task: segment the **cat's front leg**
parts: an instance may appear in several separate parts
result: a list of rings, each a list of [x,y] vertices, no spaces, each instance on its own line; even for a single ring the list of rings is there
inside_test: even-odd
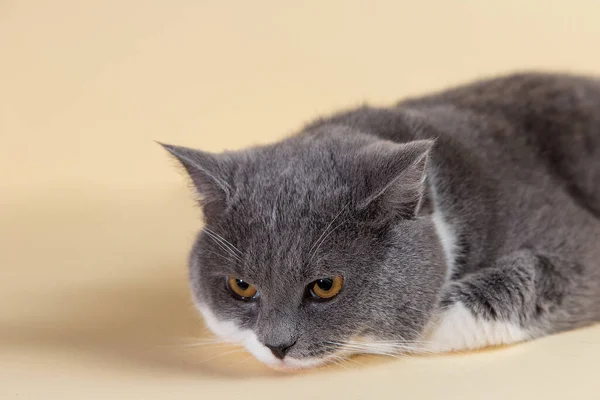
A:
[[[565,291],[569,285],[570,279],[556,269],[552,259],[527,250],[522,250],[500,259],[489,267],[449,283],[442,297],[438,314],[432,320],[425,334],[424,341],[428,350],[441,352],[473,349],[519,342],[549,333],[552,329],[551,323],[552,315],[558,311]],[[572,273],[577,274],[576,267]]]

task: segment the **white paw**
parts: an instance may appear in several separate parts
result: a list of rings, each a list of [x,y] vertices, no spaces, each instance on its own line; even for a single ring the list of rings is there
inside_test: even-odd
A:
[[[432,323],[425,336],[428,351],[444,352],[473,349],[515,343],[529,339],[531,334],[516,324],[508,321],[501,321],[487,320],[475,317],[461,302],[457,302],[444,312]]]

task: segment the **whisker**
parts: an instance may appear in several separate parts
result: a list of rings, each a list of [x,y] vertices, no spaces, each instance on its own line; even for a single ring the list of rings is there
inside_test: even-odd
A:
[[[443,355],[444,352],[449,352],[453,350],[451,347],[441,346],[437,343],[432,342],[428,341],[411,341],[401,342],[389,341],[387,342],[380,342],[387,345],[396,346],[416,346],[415,349],[421,352],[427,352],[432,354],[436,354]],[[440,349],[435,351],[425,349],[429,346],[434,347]],[[375,343],[380,343],[379,341]]]
[[[239,256],[243,256],[243,253],[236,247],[230,242],[218,234],[206,227],[204,227],[204,229],[205,231],[210,233],[217,237],[217,238],[223,242],[234,251],[238,253]]]
[[[346,365],[345,366],[343,362],[344,360],[340,357],[335,357],[330,359],[334,364],[338,365],[343,368],[347,370],[349,369]]]
[[[225,352],[201,361],[201,362],[198,363],[198,365],[203,364],[208,362],[222,357],[227,355],[242,352],[246,350],[243,348],[239,348],[241,349],[236,349]]]
[[[348,347],[360,348],[369,349],[380,349],[384,348],[389,349],[413,349],[417,350],[419,348],[411,344],[397,343],[369,343],[361,344],[357,343],[353,344],[354,343],[349,343],[345,345]]]
[[[208,249],[203,249],[203,251],[207,251],[226,260],[227,261],[236,264],[238,263],[239,259],[235,258],[231,258],[224,256],[224,255],[212,250]],[[229,251],[228,254],[230,254]]]
[[[450,355],[436,351],[431,351],[422,347],[423,343],[430,344],[430,342],[416,341],[411,342],[407,341],[389,341],[378,341],[369,343],[352,341],[342,342],[337,342],[333,341],[325,342],[325,348],[332,350],[339,350],[342,352],[350,352],[343,355],[344,356],[333,353],[328,361],[339,363],[342,358],[347,362],[352,362],[364,366],[364,365],[351,357],[355,354],[370,354],[383,356],[398,359],[413,355],[420,355],[448,357]]]
[[[439,351],[434,351],[428,350],[423,347],[423,343],[394,342],[390,341],[384,342],[372,342],[368,343],[362,342],[355,342],[349,341],[344,343],[338,342],[329,342],[333,344],[340,346],[344,349],[357,352],[361,352],[371,354],[391,355],[408,354],[439,355],[448,355],[442,353]]]
[[[366,367],[366,365],[365,364],[360,362],[356,360],[350,356],[348,357],[343,357],[347,362],[351,362],[356,364],[362,367]]]
[[[231,248],[226,245],[221,239],[213,234],[205,230],[204,231],[208,236],[210,238],[223,250],[228,254],[240,261],[242,261],[242,260],[238,254]]]
[[[229,343],[212,343],[208,342],[206,343],[195,343],[185,344],[175,345],[176,347],[187,348],[207,347],[212,348],[219,348],[235,346],[233,344]]]
[[[329,231],[321,241],[315,250],[312,256],[311,257],[311,261],[317,253],[318,255],[318,251],[321,246],[325,241],[330,234],[343,225],[345,221],[344,220],[334,228]]]
[[[328,230],[347,207],[347,203],[336,215],[330,222],[323,231],[319,237],[311,247],[311,248],[308,253],[311,260],[318,249],[318,248],[322,242],[321,239],[325,240],[326,236],[324,237]],[[315,250],[313,254],[313,248],[314,250],[315,246],[319,246]]]
[[[242,364],[245,363],[254,358],[253,356],[247,356],[247,357],[240,361],[236,363],[232,363],[226,366],[229,367],[238,367]]]
[[[183,342],[175,343],[168,343],[158,344],[158,346],[163,347],[191,347],[202,346],[217,345],[221,345],[232,344],[222,340],[216,339],[200,339],[191,338],[187,339],[183,339]]]
[[[183,337],[177,338],[182,341],[195,342],[225,342],[224,340],[218,337],[212,337],[214,336],[206,337],[195,337],[191,336],[193,337]]]
[[[434,344],[431,342],[426,341],[400,340],[384,340],[362,341],[355,341],[349,340],[345,342],[342,343],[354,344],[367,344],[367,345],[372,343],[375,344],[394,344],[411,345],[411,344],[415,345]]]
[[[206,231],[205,232],[209,238],[223,250],[228,254],[235,258],[236,260],[241,261],[242,261],[237,254],[236,254],[229,248],[210,233]]]

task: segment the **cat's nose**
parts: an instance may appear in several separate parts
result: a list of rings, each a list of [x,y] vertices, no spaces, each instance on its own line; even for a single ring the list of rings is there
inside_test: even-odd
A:
[[[266,347],[270,349],[274,356],[280,359],[283,359],[289,350],[296,342],[292,342],[294,343],[290,343],[282,345],[273,345],[265,344]]]

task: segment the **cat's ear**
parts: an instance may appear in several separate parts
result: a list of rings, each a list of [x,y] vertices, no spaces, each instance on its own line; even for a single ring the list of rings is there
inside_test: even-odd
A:
[[[362,155],[365,177],[365,187],[364,197],[359,204],[359,209],[368,210],[371,215],[375,214],[387,218],[391,217],[412,218],[418,213],[425,191],[428,156],[433,144],[431,140],[420,140],[406,143],[379,142],[365,148]]]
[[[176,158],[186,170],[200,199],[201,204],[205,210],[205,215],[207,208],[218,206],[223,209],[226,206],[232,195],[232,188],[228,183],[228,177],[231,173],[230,163],[220,156],[206,152],[184,147],[158,143]]]

